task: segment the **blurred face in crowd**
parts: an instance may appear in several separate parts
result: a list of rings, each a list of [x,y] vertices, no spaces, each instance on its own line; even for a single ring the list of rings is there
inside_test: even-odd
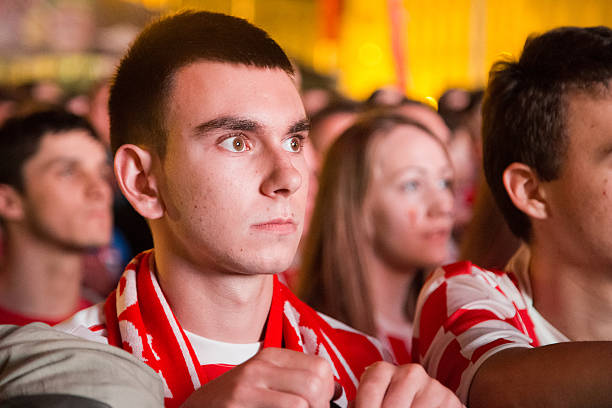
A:
[[[453,221],[453,208],[454,202],[452,186],[454,177],[453,170],[446,152],[440,142],[423,130],[407,125],[400,125],[394,127],[388,134],[378,136],[371,151],[372,175],[364,206],[367,226],[375,254],[385,263],[399,269],[410,269],[437,265],[447,260],[449,242]]]
[[[110,179],[112,175],[107,153],[102,144],[88,134],[86,130],[76,129],[64,132],[47,134],[41,139],[38,151],[24,163],[22,171],[24,182],[24,191],[22,195],[23,210],[21,222],[26,225],[35,236],[52,244],[76,250],[107,245],[110,241],[112,225],[112,194]]]
[[[309,172],[303,148],[308,132],[308,124],[300,97],[291,77],[279,69],[264,69],[240,65],[203,61],[190,64],[175,73],[165,120],[168,133],[167,149],[158,176],[165,213],[163,218],[155,222],[154,232],[176,252],[198,265],[198,269],[248,274],[281,272],[289,266],[295,254],[302,231],[308,186]]]

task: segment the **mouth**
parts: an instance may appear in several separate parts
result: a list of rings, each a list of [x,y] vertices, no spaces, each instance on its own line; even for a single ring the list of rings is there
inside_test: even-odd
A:
[[[92,219],[100,219],[104,220],[109,219],[113,216],[112,215],[111,211],[105,209],[103,210],[93,210],[88,212],[88,217]]]
[[[294,233],[297,231],[297,225],[293,219],[278,218],[252,225],[251,228],[258,231],[275,233],[277,234],[286,235]]]
[[[451,230],[450,228],[440,228],[442,229],[437,229],[429,231],[425,233],[424,232],[424,237],[429,240],[441,241],[442,240],[447,240],[450,238]]]

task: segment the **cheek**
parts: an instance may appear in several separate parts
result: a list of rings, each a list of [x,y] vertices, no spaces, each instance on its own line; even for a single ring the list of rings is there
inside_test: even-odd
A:
[[[373,210],[373,219],[375,227],[379,236],[389,235],[394,237],[394,239],[400,239],[404,240],[408,239],[413,235],[421,217],[422,212],[418,205],[408,204],[403,204],[398,200],[389,200],[385,203],[393,205],[383,205]]]

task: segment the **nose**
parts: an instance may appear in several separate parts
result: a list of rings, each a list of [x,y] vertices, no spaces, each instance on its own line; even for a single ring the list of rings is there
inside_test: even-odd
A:
[[[107,177],[96,174],[87,176],[86,195],[93,200],[100,201],[106,203],[110,203],[112,198],[112,191],[111,184]]]
[[[295,153],[281,151],[279,152],[270,152],[265,160],[269,163],[268,169],[260,188],[261,193],[269,197],[274,198],[280,196],[288,197],[297,191],[301,187],[304,180],[303,176],[297,168],[293,164],[291,155]]]
[[[452,217],[454,213],[454,203],[455,199],[452,191],[447,189],[442,190],[434,189],[430,195],[429,215],[432,217]]]

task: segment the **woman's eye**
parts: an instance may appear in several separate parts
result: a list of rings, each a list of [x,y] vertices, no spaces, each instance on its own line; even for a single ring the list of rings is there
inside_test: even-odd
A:
[[[443,179],[439,181],[439,188],[442,189],[447,189],[452,190],[453,188],[453,180],[449,178],[450,179]]]
[[[403,183],[401,186],[402,190],[405,191],[415,191],[419,188],[420,184],[418,181],[412,180],[413,181],[408,181]]]
[[[234,152],[242,152],[248,150],[249,146],[247,140],[244,136],[233,136],[227,138],[220,142],[220,146],[229,151]]]
[[[303,146],[303,138],[297,137],[299,136],[295,136],[285,140],[282,145],[284,150],[295,153],[300,152]]]

